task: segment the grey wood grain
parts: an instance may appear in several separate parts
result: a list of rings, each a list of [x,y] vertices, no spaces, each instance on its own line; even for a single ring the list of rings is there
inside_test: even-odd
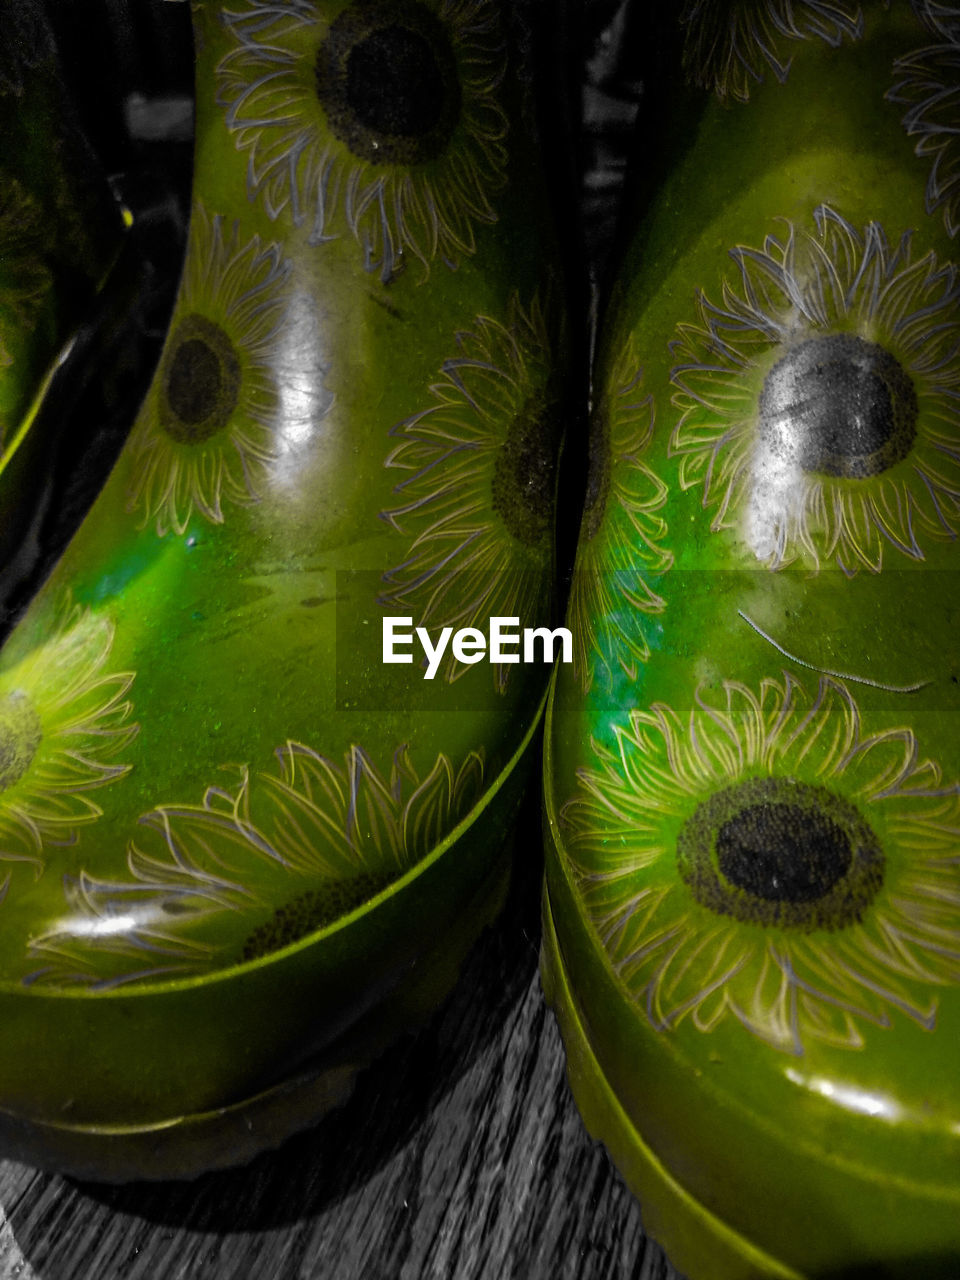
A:
[[[537,964],[539,945],[537,832],[528,814],[527,868],[521,867],[502,919],[480,941],[448,1003],[422,1032],[405,1040],[360,1077],[352,1099],[322,1124],[242,1169],[188,1183],[105,1187],[78,1184],[7,1162],[0,1164],[0,1277],[4,1280],[215,1280],[247,1276],[265,1280],[418,1280],[422,1278],[555,1280],[674,1280],[676,1273],[643,1234],[640,1210],[602,1149],[587,1136],[568,1091],[560,1036],[540,992]]]

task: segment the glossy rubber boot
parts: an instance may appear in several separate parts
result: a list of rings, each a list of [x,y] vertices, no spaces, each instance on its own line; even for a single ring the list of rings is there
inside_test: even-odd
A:
[[[537,730],[548,666],[477,660],[476,650],[447,648],[428,672],[415,625],[437,644],[442,628],[487,627],[490,615],[517,616],[531,628],[551,616],[554,467],[562,423],[563,295],[537,125],[535,8],[481,0],[302,0],[196,3],[197,135],[192,225],[181,289],[155,379],[127,445],[99,500],[0,658],[0,836],[3,852],[0,1125],[7,1152],[96,1178],[183,1176],[246,1159],[344,1097],[356,1068],[435,1005],[502,896],[509,865],[503,847],[524,783],[523,757]],[[395,644],[398,662],[384,662],[383,617],[403,617]]]
[[[645,1225],[687,1275],[706,1278],[956,1275],[960,1250],[960,763],[956,629],[960,510],[960,301],[957,166],[959,44],[944,6],[701,2],[662,17],[664,42],[650,85],[654,107],[640,184],[648,194],[606,318],[597,369],[591,474],[570,615],[578,666],[559,673],[547,729],[544,984],[564,1030],[571,1083],[589,1128],[604,1140],[642,1204]]]
[[[95,295],[119,251],[123,233],[121,210],[111,195],[106,179],[82,134],[62,84],[58,54],[41,7],[32,0],[4,0],[0,5],[0,135],[3,141],[0,153],[0,589],[6,584],[10,564],[34,520],[51,473],[57,433],[75,377],[72,366],[89,359],[89,339],[77,344],[78,328],[88,319]]]

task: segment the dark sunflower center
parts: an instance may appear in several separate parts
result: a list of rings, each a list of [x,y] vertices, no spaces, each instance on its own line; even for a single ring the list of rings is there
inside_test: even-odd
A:
[[[425,135],[438,124],[443,111],[444,97],[442,76],[430,44],[419,32],[395,24],[375,31],[351,50],[348,60],[347,98],[357,115],[370,129],[396,135]]]
[[[221,363],[214,351],[201,338],[193,338],[182,343],[176,350],[167,379],[167,393],[171,408],[184,424],[196,426],[207,420],[216,409],[222,389]]]
[[[20,691],[0,698],[0,792],[6,791],[20,780],[28,770],[42,741],[42,727],[38,713],[27,695]]]
[[[204,317],[194,314],[181,321],[173,337],[165,363],[161,412],[162,424],[168,435],[178,443],[196,444],[204,442],[223,428],[236,408],[240,387],[240,363],[233,345],[222,328]]]
[[[760,437],[776,457],[798,465],[807,472],[857,480],[877,475],[907,457],[915,441],[918,406],[914,385],[898,361],[882,346],[850,334],[837,334],[807,340],[790,349],[767,374],[759,401]]]
[[[701,906],[747,923],[812,930],[842,928],[859,921],[883,882],[885,859],[876,833],[852,803],[831,790],[785,777],[754,778],[717,792],[701,803],[681,829],[677,841],[677,864],[682,879]]]
[[[781,801],[747,806],[722,825],[716,839],[717,860],[720,871],[732,884],[766,900],[796,903],[814,901],[824,896],[849,871],[852,855],[848,833],[825,813]]]
[[[332,132],[358,157],[377,164],[410,165],[433,159],[444,150],[460,117],[461,91],[457,66],[448,32],[436,13],[417,0],[355,0],[334,21],[316,56],[316,88]]]
[[[348,879],[333,881],[321,888],[308,890],[276,909],[266,921],[249,935],[243,946],[241,957],[244,961],[257,959],[289,945],[344,916],[384,889],[395,876],[389,873],[362,872]]]
[[[595,409],[591,419],[588,465],[583,523],[584,536],[589,540],[595,537],[602,523],[606,507],[610,483],[610,446],[605,404],[601,402]]]
[[[555,461],[555,436],[551,408],[542,399],[531,399],[517,417],[496,456],[492,488],[492,504],[511,534],[524,545],[541,547],[550,537],[553,509]]]

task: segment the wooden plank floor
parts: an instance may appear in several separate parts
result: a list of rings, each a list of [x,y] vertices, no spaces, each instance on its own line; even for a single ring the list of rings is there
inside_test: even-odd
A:
[[[194,1183],[106,1187],[83,1185],[0,1161],[0,1277],[4,1280],[291,1280],[421,1280],[422,1276],[463,1280],[675,1280],[676,1273],[643,1234],[640,1211],[601,1147],[587,1136],[567,1088],[560,1035],[540,991],[537,967],[539,943],[539,837],[535,805],[529,809],[519,845],[525,852],[502,918],[479,942],[454,993],[427,1028],[402,1043],[361,1076],[350,1102],[316,1128],[241,1170],[207,1176]]]

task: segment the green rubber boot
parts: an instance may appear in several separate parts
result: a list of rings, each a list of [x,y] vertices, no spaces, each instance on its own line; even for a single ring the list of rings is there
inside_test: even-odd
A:
[[[417,626],[434,649],[443,628],[487,627],[490,615],[517,616],[530,628],[551,617],[554,470],[563,417],[563,289],[539,131],[537,7],[486,0],[299,0],[196,3],[197,121],[194,204],[182,284],[158,371],[127,445],[99,500],[0,657],[0,844],[2,859],[0,1142],[17,1157],[95,1178],[177,1177],[244,1160],[343,1099],[357,1068],[435,1006],[502,897],[510,865],[503,848],[526,778],[549,668],[485,660],[451,643],[427,670]]]
[[[547,728],[544,984],[565,1034],[570,1082],[589,1129],[604,1141],[642,1204],[645,1226],[691,1278],[956,1276],[960,1253],[960,816],[957,631],[960,506],[960,274],[957,266],[960,45],[943,5],[691,1],[662,22],[665,45],[648,85],[663,150],[650,152],[639,180],[649,193],[609,308],[597,365],[592,459],[570,616],[578,667],[559,672]]]
[[[31,0],[4,0],[0,5],[0,136],[3,140],[0,152],[0,585],[33,520],[52,469],[52,455],[70,388],[77,381],[72,367],[89,359],[90,337],[78,342],[78,330],[89,318],[96,294],[119,255],[125,220],[81,131],[63,87],[57,51],[40,6]]]

